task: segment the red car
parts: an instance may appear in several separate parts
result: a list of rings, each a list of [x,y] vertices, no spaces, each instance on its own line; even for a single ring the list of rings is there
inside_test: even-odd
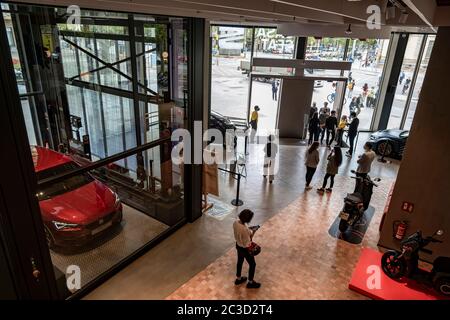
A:
[[[37,195],[49,247],[80,247],[105,234],[122,221],[122,205],[117,194],[104,184],[93,178],[89,173],[84,173],[47,186],[39,190]],[[80,167],[70,157],[46,148],[35,146],[32,150],[34,166],[38,180],[50,178]]]

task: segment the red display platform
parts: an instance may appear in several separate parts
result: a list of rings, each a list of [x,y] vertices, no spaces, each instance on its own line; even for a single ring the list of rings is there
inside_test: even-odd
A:
[[[425,285],[412,280],[398,281],[392,279],[385,275],[381,267],[381,261],[382,253],[373,249],[363,248],[360,258],[353,273],[349,286],[350,289],[369,297],[373,299],[382,300],[438,300],[445,299],[431,288]],[[375,278],[379,273],[380,279],[378,287]]]

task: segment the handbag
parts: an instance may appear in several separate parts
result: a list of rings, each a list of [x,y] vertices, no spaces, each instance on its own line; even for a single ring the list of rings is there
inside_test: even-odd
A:
[[[261,251],[261,247],[257,244],[255,242],[251,242],[251,243],[247,248],[251,256],[257,256]]]

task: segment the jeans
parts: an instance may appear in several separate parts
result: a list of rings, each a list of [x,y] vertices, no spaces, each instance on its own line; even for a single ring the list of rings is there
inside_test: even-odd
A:
[[[318,141],[319,139],[320,130],[318,127],[317,129],[313,130],[315,129],[310,130],[312,129],[309,130],[309,139],[308,144],[311,145],[313,141]]]
[[[324,127],[320,127],[319,131],[320,135],[320,143],[323,144],[324,136],[325,138],[325,132],[328,130]]]
[[[330,146],[333,141],[334,141],[335,137],[335,131],[336,130],[332,129],[333,130],[327,129],[326,134],[326,142],[327,146]],[[330,138],[331,135],[331,140]]]
[[[277,91],[272,91],[272,96],[273,100],[275,100],[276,102],[277,98]]]
[[[354,142],[356,135],[350,135],[348,136],[349,138],[349,151],[348,151],[350,155],[352,155],[354,148]]]
[[[253,281],[254,276],[256,268],[256,264],[254,256],[251,255],[247,249],[248,248],[243,248],[239,246],[236,243],[237,255],[238,256],[237,263],[237,269],[236,276],[240,279],[241,275],[244,259],[246,260],[249,266],[249,272],[248,279],[249,281]]]
[[[306,186],[309,186],[311,182],[313,177],[316,170],[316,168],[308,167],[307,165],[306,170],[307,168],[306,175]]]
[[[323,183],[322,188],[325,188],[327,184],[328,180],[329,177],[330,179],[330,189],[333,188],[334,184],[334,179],[335,175],[330,174],[326,173],[326,175],[325,175]]]

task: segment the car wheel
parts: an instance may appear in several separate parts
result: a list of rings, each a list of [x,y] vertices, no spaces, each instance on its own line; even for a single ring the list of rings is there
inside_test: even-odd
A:
[[[377,152],[379,155],[383,155],[388,157],[392,155],[393,151],[393,147],[391,142],[387,141],[383,141],[377,144]]]
[[[435,280],[434,285],[435,290],[446,296],[450,296],[450,278],[448,277],[439,277],[439,278]]]

